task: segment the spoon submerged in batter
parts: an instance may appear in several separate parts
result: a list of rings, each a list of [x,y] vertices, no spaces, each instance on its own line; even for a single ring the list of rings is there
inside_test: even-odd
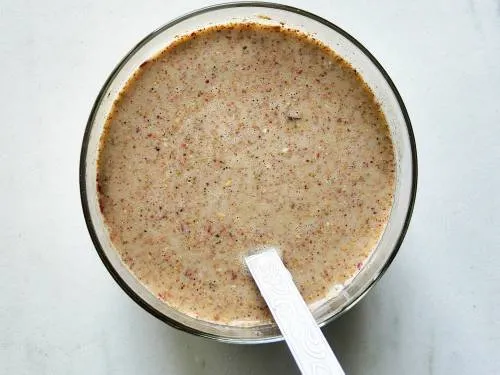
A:
[[[302,374],[309,375],[327,374],[332,375],[346,375],[338,361],[294,283],[291,275],[284,265],[276,249],[271,248],[245,256],[245,262],[273,316]]]

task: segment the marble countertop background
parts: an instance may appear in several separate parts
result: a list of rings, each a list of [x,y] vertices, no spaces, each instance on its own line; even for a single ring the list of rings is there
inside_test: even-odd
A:
[[[0,5],[0,96],[2,120],[0,138],[0,374],[298,374],[284,343],[261,346],[239,346],[217,343],[177,331],[147,314],[124,294],[109,275],[93,249],[81,212],[78,187],[78,160],[85,122],[98,90],[119,59],[148,32],[183,13],[210,3],[198,0],[170,1],[122,1],[3,0]],[[419,155],[419,187],[413,219],[401,251],[385,276],[358,306],[324,330],[349,375],[362,374],[492,374],[500,374],[500,146],[500,0],[350,1],[291,1],[285,3],[303,8],[331,20],[359,39],[381,62],[395,82],[406,103],[414,128]]]

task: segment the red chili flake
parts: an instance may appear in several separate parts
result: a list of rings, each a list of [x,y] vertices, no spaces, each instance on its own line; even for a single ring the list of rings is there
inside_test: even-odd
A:
[[[207,80],[206,78],[205,83],[208,84],[209,82],[208,78]]]
[[[231,272],[231,280],[235,280],[237,277],[237,276],[236,272],[232,271]]]
[[[298,75],[302,74],[303,70],[301,69],[297,71],[297,74],[300,74]]]
[[[359,271],[362,267],[362,263],[361,262],[357,264],[357,268]]]
[[[180,147],[183,148],[187,148],[187,144],[185,143],[181,143]]]
[[[152,135],[154,134],[150,133],[146,136],[150,138],[154,136]]]
[[[320,157],[320,153],[318,153],[320,152],[316,153],[316,158],[319,158]]]

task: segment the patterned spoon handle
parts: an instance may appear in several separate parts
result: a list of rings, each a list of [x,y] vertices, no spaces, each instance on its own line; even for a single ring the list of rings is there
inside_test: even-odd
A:
[[[285,340],[302,374],[307,375],[345,375],[338,361],[303,299],[295,285],[289,272],[284,265],[276,250],[271,248],[245,257],[245,261]]]

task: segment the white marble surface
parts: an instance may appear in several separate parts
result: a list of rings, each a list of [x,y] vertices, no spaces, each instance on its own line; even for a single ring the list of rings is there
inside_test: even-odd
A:
[[[93,249],[81,212],[78,189],[78,157],[86,118],[101,84],[122,55],[148,32],[177,15],[207,4],[203,0],[165,1],[61,1],[3,0],[0,4],[0,98],[2,116],[0,142],[0,250],[0,374],[293,374],[298,372],[284,344],[248,347],[220,344],[179,332],[152,318],[125,295],[107,273]],[[326,332],[348,374],[500,374],[500,201],[497,195],[500,187],[500,0],[418,1],[293,1],[288,2],[326,17],[352,33],[371,50],[393,77],[406,103],[414,126],[419,154],[420,178],[416,209],[408,235],[397,258],[384,278],[354,310],[327,327]]]

